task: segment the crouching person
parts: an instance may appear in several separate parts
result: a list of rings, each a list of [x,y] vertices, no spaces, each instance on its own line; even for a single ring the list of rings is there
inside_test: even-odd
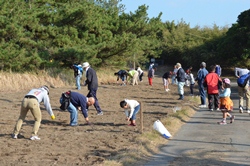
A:
[[[136,126],[135,119],[136,121],[136,114],[139,112],[140,108],[140,104],[139,102],[135,100],[130,100],[126,99],[120,102],[121,109],[122,108],[126,109],[125,110],[126,118],[126,120],[132,122],[128,125],[131,126]]]
[[[89,97],[89,98],[77,92],[74,92],[68,91],[64,93],[63,93],[60,99],[61,106],[59,107],[63,110],[65,110],[67,109],[70,114],[70,126],[77,126],[78,124],[78,110],[81,110],[83,115],[85,119],[87,124],[90,124],[88,116],[88,112],[87,108],[95,103],[95,99],[93,97]]]

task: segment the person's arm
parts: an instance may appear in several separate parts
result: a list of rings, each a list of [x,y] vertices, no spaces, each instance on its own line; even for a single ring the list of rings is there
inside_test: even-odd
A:
[[[43,101],[45,108],[51,117],[52,120],[56,119],[55,118],[55,116],[52,110],[49,98],[50,97],[46,94],[45,93],[43,100]]]
[[[235,75],[238,79],[239,78],[239,74],[238,71],[239,73],[239,68],[235,68]]]

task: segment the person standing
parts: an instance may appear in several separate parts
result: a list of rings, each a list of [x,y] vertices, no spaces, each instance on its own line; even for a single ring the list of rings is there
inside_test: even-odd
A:
[[[244,96],[246,96],[246,109],[247,113],[250,113],[250,96],[249,85],[249,81],[248,81],[245,87],[242,87],[238,86],[239,102],[239,112],[242,113],[244,112],[243,104]],[[238,79],[241,76],[246,74],[250,72],[247,68],[237,68],[236,66],[235,71],[235,75]]]
[[[154,85],[153,84],[153,80],[155,72],[155,67],[153,66],[148,72],[148,81],[150,86]]]
[[[20,115],[14,128],[14,132],[13,133],[12,138],[17,139],[23,123],[28,112],[30,110],[35,120],[34,127],[33,126],[32,136],[29,138],[32,140],[40,140],[40,139],[37,134],[40,127],[42,117],[39,103],[43,102],[45,107],[45,108],[51,117],[52,120],[56,119],[55,118],[55,116],[53,112],[50,104],[49,95],[49,90],[48,86],[44,85],[42,87],[30,90],[24,97],[21,106],[21,110]]]
[[[76,89],[80,90],[81,88],[80,84],[83,72],[82,66],[80,64],[78,65],[74,64],[72,67],[74,71],[74,74],[76,82]]]
[[[219,90],[222,84],[222,81],[217,73],[215,73],[215,66],[213,65],[211,66],[210,67],[210,73],[207,74],[204,80],[204,87],[208,88],[207,89],[208,97],[208,106],[210,111],[214,111],[213,110],[214,107],[216,111],[217,110],[219,109]]]
[[[126,82],[127,76],[128,74],[126,70],[120,70],[117,72],[113,74],[116,75],[117,75],[117,84],[120,78],[122,80],[122,84],[120,84],[125,86],[126,85],[125,80]]]
[[[194,93],[193,89],[195,84],[195,80],[191,70],[187,72],[190,72],[188,73],[189,77],[190,81],[189,79],[190,85],[190,95],[193,96],[194,94]]]
[[[84,85],[88,87],[89,93],[88,91],[87,97],[94,97],[95,101],[94,106],[97,112],[97,115],[103,115],[103,112],[100,107],[99,104],[97,97],[98,84],[98,80],[95,70],[92,68],[90,66],[88,62],[84,62],[82,66],[84,70],[85,72],[86,70],[86,79]]]
[[[87,108],[95,103],[95,101],[94,97],[86,97],[83,95],[77,92],[68,91],[64,93],[68,96],[69,96],[70,102],[68,108],[66,108],[70,114],[70,126],[77,126],[78,124],[78,110],[81,110],[83,115],[85,119],[87,124],[90,124],[88,116],[88,112]],[[62,105],[63,101],[63,97],[60,98],[60,102]]]
[[[172,75],[172,85],[177,84],[176,75],[178,70],[175,64],[174,69]]]
[[[222,88],[223,90],[221,94],[219,95],[220,99],[220,109],[223,114],[223,118],[222,121],[216,123],[220,124],[218,125],[223,125],[227,124],[226,121],[227,116],[229,116],[231,121],[229,122],[232,123],[233,123],[235,119],[235,116],[230,114],[229,112],[232,112],[233,108],[233,103],[231,99],[230,98],[231,93],[230,84],[230,80],[228,78],[224,78],[226,79],[223,79],[223,84]]]
[[[128,72],[128,78],[129,76],[128,81],[129,82],[131,82],[133,86],[136,85],[138,85],[138,72],[135,70],[133,69]]]
[[[197,76],[196,80],[198,83],[199,90],[201,102],[201,105],[198,107],[202,108],[206,108],[206,94],[203,83],[205,78],[208,73],[208,71],[206,69],[206,64],[207,63],[203,62],[200,64],[200,68],[197,74]]]
[[[218,64],[214,65],[216,66],[215,70],[215,74],[216,72],[220,78],[221,77],[222,69],[220,65]]]
[[[139,78],[139,81],[142,82],[143,72],[143,70],[139,67],[141,66],[137,66],[137,70]]]
[[[178,82],[177,84],[178,86],[178,92],[180,96],[178,100],[183,100],[184,98],[184,93],[185,77],[186,73],[185,72],[183,68],[182,68],[180,63],[177,63],[176,65],[177,69],[178,69],[176,78]]]
[[[166,71],[162,77],[164,88],[165,91],[168,92],[170,90],[169,87],[171,75],[171,73],[172,72],[168,71],[167,72]]]

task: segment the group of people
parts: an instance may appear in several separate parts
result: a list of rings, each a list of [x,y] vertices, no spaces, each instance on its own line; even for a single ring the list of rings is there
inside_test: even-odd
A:
[[[103,115],[103,112],[99,105],[97,97],[98,81],[96,73],[94,69],[90,67],[89,62],[84,62],[82,66],[83,70],[86,72],[86,79],[83,86],[87,86],[89,91],[86,96],[80,93],[76,92],[70,92],[72,91],[65,92],[70,98],[70,102],[66,109],[67,109],[70,114],[70,126],[78,126],[78,110],[81,110],[83,115],[85,118],[87,124],[91,124],[88,117],[88,106],[94,105],[98,115]],[[52,110],[49,97],[49,87],[45,85],[44,86],[30,90],[24,97],[22,101],[20,114],[16,124],[13,131],[12,138],[17,139],[24,121],[29,109],[34,117],[35,121],[31,137],[29,138],[32,140],[40,140],[37,134],[41,123],[41,116],[40,103],[43,101],[45,108],[51,117],[52,120],[54,120],[55,116]],[[63,94],[60,98],[60,103],[63,103]]]

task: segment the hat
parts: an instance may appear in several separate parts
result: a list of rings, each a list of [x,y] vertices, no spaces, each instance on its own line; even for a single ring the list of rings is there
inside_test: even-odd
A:
[[[206,67],[206,63],[204,62],[203,61],[200,65],[200,66],[205,67]]]
[[[230,80],[227,78],[226,78],[222,81],[225,83],[230,84]]]
[[[90,66],[88,62],[84,62],[82,66],[84,68],[88,67],[89,66]]]
[[[47,85],[43,85],[45,86],[40,87],[46,90],[49,96],[49,87]]]
[[[178,67],[181,67],[181,64],[180,63],[176,63],[177,68]]]

